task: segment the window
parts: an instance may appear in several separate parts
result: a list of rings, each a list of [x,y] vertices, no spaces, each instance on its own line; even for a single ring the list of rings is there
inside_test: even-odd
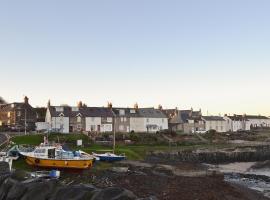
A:
[[[121,115],[125,115],[125,110],[119,110],[119,114]]]
[[[92,116],[91,121],[94,122],[95,120],[94,116],[93,118]]]
[[[80,123],[81,123],[81,117],[79,115],[77,118],[77,122]]]
[[[91,125],[91,129],[90,127],[91,131],[95,131],[95,125]]]
[[[22,116],[21,115],[21,111],[18,111],[17,114],[18,117]]]
[[[55,107],[56,111],[59,112],[63,112],[64,110],[64,108],[62,107]]]
[[[107,120],[107,122],[112,122],[112,117],[108,117]]]
[[[130,112],[132,114],[136,113],[137,112],[133,109],[131,109]]]
[[[71,107],[72,111],[79,111],[79,108],[77,107],[72,107],[72,109]]]
[[[122,125],[120,125],[119,128],[120,131],[123,131],[124,130],[124,126]]]
[[[147,117],[146,122],[149,122],[149,119]]]
[[[11,112],[7,112],[9,113],[7,115],[9,119],[11,116]]]
[[[164,123],[164,119],[162,119],[162,123]]]

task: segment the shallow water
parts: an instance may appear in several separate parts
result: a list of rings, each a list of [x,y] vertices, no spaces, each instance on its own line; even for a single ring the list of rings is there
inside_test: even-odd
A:
[[[257,191],[263,194],[267,197],[270,197],[270,168],[265,168],[253,169],[252,166],[253,166],[257,163],[255,162],[240,162],[236,163],[232,163],[221,165],[210,165],[210,168],[217,170],[224,173],[224,177],[225,181],[242,185],[249,188]]]

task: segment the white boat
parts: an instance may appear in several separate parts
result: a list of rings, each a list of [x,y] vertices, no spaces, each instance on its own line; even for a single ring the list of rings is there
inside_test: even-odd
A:
[[[107,152],[107,153],[100,154],[94,153],[92,155],[99,158],[101,162],[102,161],[107,161],[111,162],[116,161],[120,161],[126,159],[126,156],[124,155],[115,155],[117,154]]]

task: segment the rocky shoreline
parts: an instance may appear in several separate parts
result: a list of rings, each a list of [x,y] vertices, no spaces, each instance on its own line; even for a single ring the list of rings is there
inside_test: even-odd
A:
[[[25,177],[25,172],[18,170],[12,173],[10,173],[4,164],[0,164],[0,200],[26,200],[30,199],[45,200],[70,200],[130,200],[177,200],[181,199],[186,200],[220,200],[224,199],[229,200],[250,200],[259,199],[264,200],[269,199],[254,191],[235,184],[230,184],[225,181],[223,174],[208,170],[205,166],[197,163],[182,162],[174,163],[163,162],[157,163],[133,161],[125,161],[114,165],[108,169],[98,171],[90,170],[79,173],[71,173],[61,172],[61,177],[59,180],[53,179],[30,179]]]

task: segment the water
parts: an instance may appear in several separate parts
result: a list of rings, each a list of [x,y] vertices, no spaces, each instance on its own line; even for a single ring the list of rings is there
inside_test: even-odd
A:
[[[227,182],[239,184],[262,193],[265,197],[270,197],[270,168],[269,164],[265,165],[261,165],[261,167],[254,167],[261,163],[252,162],[248,162],[242,163],[244,162],[237,163],[233,163],[221,165],[217,165],[215,166],[211,165],[210,167],[220,171],[224,173],[224,178]]]

